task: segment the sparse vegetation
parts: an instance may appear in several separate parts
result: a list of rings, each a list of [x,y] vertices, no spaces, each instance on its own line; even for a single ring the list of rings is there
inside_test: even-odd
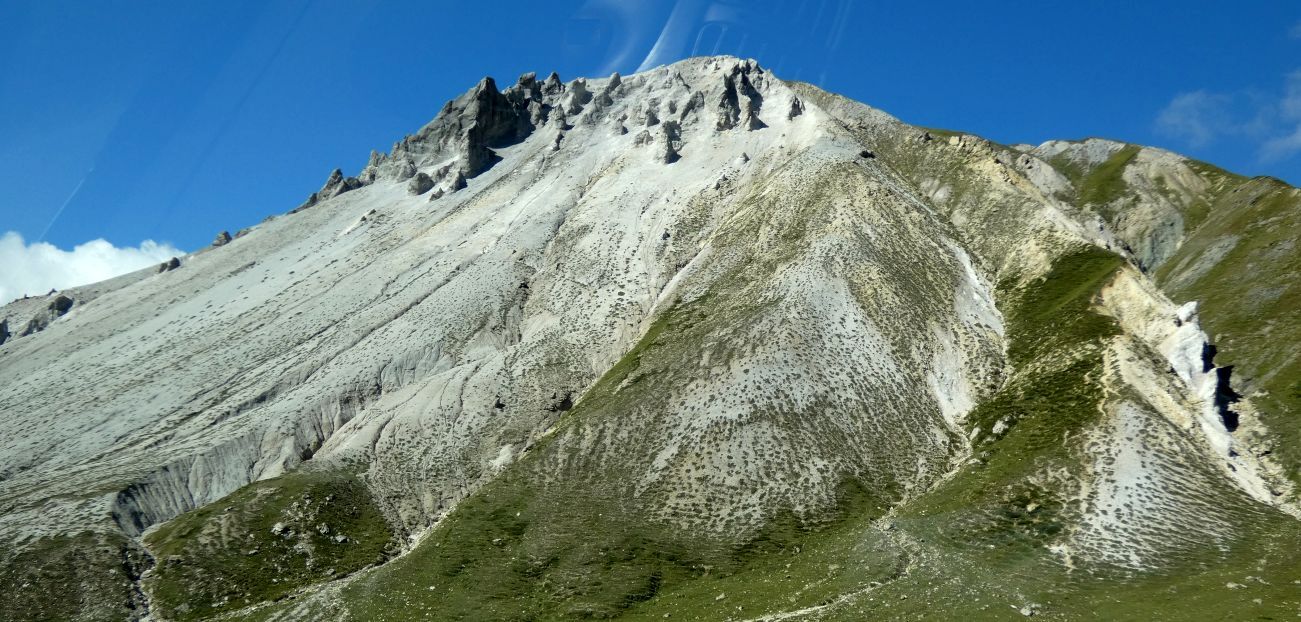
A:
[[[42,538],[15,555],[0,551],[0,619],[15,622],[53,621],[104,622],[127,620],[129,615],[142,612],[144,604],[136,590],[135,581],[148,565],[147,555],[122,535],[84,532],[80,534]]]
[[[384,560],[393,550],[392,532],[358,478],[348,473],[303,471],[251,484],[216,502],[182,515],[146,535],[146,542],[157,563],[147,585],[156,610],[174,620],[196,620],[281,597],[301,587],[338,578]]]
[[[1068,178],[1075,187],[1075,197],[1081,205],[1091,205],[1101,209],[1105,208],[1113,202],[1127,196],[1128,185],[1123,178],[1124,169],[1137,155],[1142,147],[1136,145],[1125,145],[1100,164],[1090,167],[1063,155],[1050,159],[1050,164]]]

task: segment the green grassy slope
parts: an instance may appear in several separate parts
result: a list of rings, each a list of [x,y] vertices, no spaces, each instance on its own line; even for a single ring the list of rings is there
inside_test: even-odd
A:
[[[943,484],[886,514],[889,501],[846,481],[834,510],[813,521],[785,514],[744,539],[722,540],[648,519],[642,509],[614,491],[622,474],[556,473],[545,458],[555,446],[546,442],[462,504],[410,554],[365,576],[341,591],[341,608],[317,611],[367,620],[556,620],[577,619],[676,620],[746,620],[800,612],[818,619],[1012,620],[1028,607],[1041,619],[1223,620],[1285,618],[1301,610],[1301,552],[1295,520],[1254,506],[1241,508],[1241,531],[1226,548],[1188,545],[1179,556],[1142,573],[1089,564],[1071,569],[1050,548],[1077,517],[1070,484],[1052,485],[1053,473],[1082,471],[1081,432],[1102,417],[1099,349],[1118,331],[1113,321],[1091,309],[1095,295],[1123,263],[1118,256],[1086,247],[1061,258],[1044,278],[1021,287],[1010,277],[1003,286],[1013,372],[1004,388],[971,415],[977,453]],[[652,372],[657,354],[691,337],[690,323],[700,321],[688,307],[666,314],[648,335],[566,419],[565,427],[580,428],[614,397],[604,392],[639,371]],[[260,612],[259,619],[271,619],[283,609]]]
[[[299,472],[251,484],[214,503],[182,515],[146,535],[145,541],[158,563],[146,583],[154,611],[172,620],[198,620],[263,601],[279,599],[299,588],[334,579],[385,560],[393,543],[390,528],[374,505],[365,486],[356,477],[346,473]]]
[[[1178,302],[1198,300],[1202,325],[1218,347],[1216,364],[1234,366],[1233,382],[1238,391],[1252,398],[1272,438],[1264,443],[1264,450],[1271,451],[1295,483],[1301,484],[1301,253],[1301,192],[1273,179],[1220,178],[1221,189],[1212,199],[1205,221],[1191,233],[1173,257],[1154,272],[1159,284]]]
[[[43,538],[16,555],[0,551],[0,595],[0,619],[14,622],[55,620],[85,622],[103,622],[125,620],[132,614],[141,612],[144,607],[133,583],[148,566],[147,555],[122,535],[85,533]]]

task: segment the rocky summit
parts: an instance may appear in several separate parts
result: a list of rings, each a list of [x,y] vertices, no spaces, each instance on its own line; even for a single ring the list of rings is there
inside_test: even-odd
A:
[[[1301,613],[1301,251],[1301,192],[1275,179],[1243,177],[1163,150],[1101,139],[1006,146],[964,133],[911,126],[877,109],[777,76],[751,60],[712,56],[600,80],[526,76],[504,89],[488,77],[353,176],[338,170],[298,207],[187,256],[105,282],[9,303],[0,313],[0,618],[8,620],[717,620],[1292,619]]]

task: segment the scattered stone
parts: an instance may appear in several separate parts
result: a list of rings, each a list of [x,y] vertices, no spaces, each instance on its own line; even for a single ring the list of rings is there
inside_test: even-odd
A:
[[[287,526],[282,522],[276,522],[271,529],[271,533],[278,536],[285,532]]]
[[[176,257],[172,257],[171,259],[159,265],[157,272],[161,273],[174,270],[180,267],[180,260]]]
[[[222,246],[228,243],[233,239],[231,235],[228,231],[221,231],[214,239],[212,243],[212,247],[217,247]]]

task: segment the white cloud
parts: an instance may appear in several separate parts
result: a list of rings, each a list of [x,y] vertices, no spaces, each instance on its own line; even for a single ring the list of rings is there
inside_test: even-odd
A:
[[[169,244],[146,240],[137,247],[116,247],[102,239],[92,240],[67,251],[45,242],[26,243],[19,233],[11,231],[0,235],[0,305],[26,295],[46,294],[50,289],[61,289],[97,282],[176,257],[185,253]]]
[[[1282,114],[1286,119],[1294,121],[1301,121],[1301,70],[1296,70],[1289,74],[1286,79],[1286,86],[1285,93],[1280,104],[1280,110]]]
[[[1275,161],[1287,158],[1301,151],[1301,124],[1292,134],[1270,139],[1261,146],[1261,158],[1265,161]]]
[[[1278,105],[1278,112],[1287,129],[1284,135],[1271,138],[1264,143],[1261,149],[1261,159],[1268,161],[1274,161],[1284,159],[1301,152],[1301,69],[1287,75],[1285,91]]]
[[[1234,139],[1255,145],[1260,159],[1264,161],[1277,161],[1301,153],[1301,69],[1286,75],[1282,91],[1267,94],[1254,90],[1226,93],[1219,93],[1202,90],[1177,94],[1157,115],[1155,126],[1158,133],[1174,138],[1193,148],[1203,147],[1221,139]]]
[[[1171,101],[1158,115],[1156,122],[1158,131],[1165,135],[1180,139],[1194,147],[1202,147],[1212,142],[1218,135],[1230,132],[1232,124],[1229,112],[1230,96],[1200,90],[1176,95]]]

